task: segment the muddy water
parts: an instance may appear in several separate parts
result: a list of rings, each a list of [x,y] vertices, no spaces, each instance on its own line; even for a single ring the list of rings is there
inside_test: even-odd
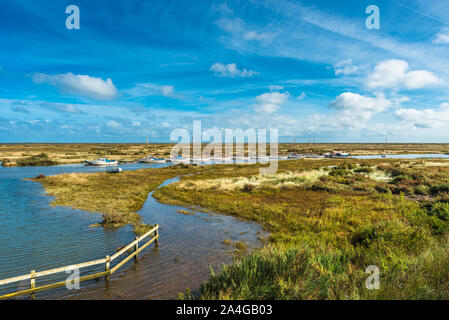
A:
[[[139,213],[147,223],[157,223],[161,226],[159,247],[150,246],[141,253],[137,262],[129,262],[125,267],[112,276],[108,287],[103,279],[82,282],[79,290],[58,289],[37,294],[37,299],[173,299],[187,287],[197,292],[200,284],[209,277],[209,266],[218,271],[222,263],[231,262],[233,247],[224,244],[222,240],[245,241],[251,249],[262,245],[257,237],[266,235],[258,225],[245,222],[226,216],[196,211],[195,215],[185,215],[177,212],[186,208],[162,204],[156,201],[151,194]],[[102,258],[115,252],[118,247],[130,243],[135,236],[129,226],[116,230],[106,230],[100,227],[89,227],[102,219],[100,215],[63,207],[50,207],[51,198],[46,195],[40,184],[21,179],[25,177],[32,177],[38,174],[56,174],[61,172],[86,171],[82,166],[60,166],[56,167],[26,168],[0,168],[0,257],[0,279],[25,274],[33,270],[38,271]],[[29,287],[29,282],[23,282],[0,290],[0,294]],[[38,281],[37,285],[63,280],[69,275],[61,274],[43,281]],[[81,276],[94,272],[102,271],[102,266],[85,269]],[[143,165],[121,166],[127,170],[140,169]],[[89,167],[89,171],[96,170],[101,171],[106,169]],[[165,182],[164,185],[177,180],[173,179]],[[146,165],[153,167],[162,165]]]

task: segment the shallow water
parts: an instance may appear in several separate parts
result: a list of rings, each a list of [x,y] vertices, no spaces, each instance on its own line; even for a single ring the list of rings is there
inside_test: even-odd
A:
[[[353,158],[358,159],[380,159],[384,158],[388,159],[423,159],[427,158],[436,159],[449,159],[449,155],[447,154],[387,154],[383,157],[380,155],[369,155],[357,156],[353,156]]]
[[[36,294],[38,299],[165,299],[174,298],[187,287],[197,290],[200,284],[208,278],[210,265],[216,269],[221,263],[231,262],[232,256],[232,247],[223,244],[223,240],[246,241],[251,248],[262,244],[257,240],[259,235],[265,235],[259,225],[240,221],[234,218],[215,214],[198,212],[194,215],[184,215],[176,212],[182,208],[159,203],[150,195],[140,212],[146,223],[158,223],[161,227],[158,249],[151,245],[140,254],[137,263],[130,262],[122,269],[112,276],[107,289],[103,279],[90,281],[81,283],[81,290],[58,289]],[[26,274],[33,270],[39,271],[102,258],[115,252],[118,247],[132,242],[135,237],[130,226],[114,230],[106,230],[101,227],[88,227],[92,224],[101,221],[101,215],[64,207],[50,207],[51,197],[47,196],[39,183],[22,180],[22,178],[33,177],[39,174],[49,175],[64,172],[102,171],[106,168],[76,166],[9,168],[0,168],[0,249],[0,279]],[[1,294],[29,287],[29,280],[2,288]],[[60,274],[37,281],[38,286],[51,282],[64,280],[69,274]],[[124,170],[133,170],[144,167],[160,167],[166,164],[133,164],[121,166]],[[102,271],[104,265],[81,270],[81,275]]]

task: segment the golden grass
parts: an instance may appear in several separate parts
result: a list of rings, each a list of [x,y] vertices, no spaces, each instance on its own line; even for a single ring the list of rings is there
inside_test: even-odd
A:
[[[155,169],[145,169],[133,171],[125,171],[119,174],[109,174],[105,172],[97,173],[73,173],[51,176],[32,180],[42,183],[48,195],[53,196],[52,205],[67,206],[86,211],[107,214],[128,214],[138,211],[146,200],[149,193],[159,186],[164,181],[185,173],[198,171],[202,168],[172,166],[167,168]]]

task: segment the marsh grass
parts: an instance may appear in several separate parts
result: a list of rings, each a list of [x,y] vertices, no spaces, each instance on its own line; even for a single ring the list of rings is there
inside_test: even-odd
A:
[[[255,177],[251,167],[246,168],[246,173],[240,168],[219,170],[213,180],[211,171],[183,178],[181,182],[158,189],[155,193],[156,198],[166,203],[199,205],[209,209],[260,223],[270,234],[268,245],[247,255],[237,257],[234,263],[225,267],[219,274],[212,273],[208,281],[203,284],[199,297],[187,292],[180,298],[211,299],[449,299],[449,248],[447,233],[449,229],[449,198],[446,187],[449,171],[447,166],[416,164],[406,161],[380,161],[354,161],[326,170],[329,174],[324,174],[308,183],[300,182],[290,188],[274,187],[276,179],[298,176],[304,172],[320,170],[316,162],[298,161],[280,165],[279,173],[273,177]],[[378,265],[381,271],[381,290],[367,290],[365,286],[366,275],[365,270],[368,265]],[[257,186],[249,192],[240,187],[248,183]],[[431,191],[424,199],[422,194],[428,187]]]
[[[106,228],[118,228],[128,225],[132,225],[136,234],[144,233],[151,225],[144,224],[141,217],[136,213],[142,207],[150,192],[157,188],[165,180],[184,174],[203,170],[201,168],[174,166],[160,169],[146,169],[123,172],[119,175],[111,175],[105,172],[97,173],[73,173],[30,179],[42,183],[48,195],[54,197],[51,204],[55,206],[68,206],[78,209],[103,214],[103,219],[101,225]]]
[[[46,153],[41,153],[33,156],[27,157],[21,159],[16,162],[18,166],[49,166],[56,165],[59,163],[58,162],[51,159],[49,157]]]

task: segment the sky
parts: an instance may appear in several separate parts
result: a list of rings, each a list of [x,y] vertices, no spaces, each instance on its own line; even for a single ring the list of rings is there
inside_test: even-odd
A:
[[[99,0],[94,1],[74,0],[3,0],[0,7],[0,142],[145,142],[147,135],[151,142],[169,142],[171,133],[180,127],[191,131],[194,121],[201,121],[203,130],[248,129],[278,129],[280,142],[306,142],[314,138],[316,142],[385,142],[449,142],[449,4],[434,0],[349,0],[335,1],[249,0],[245,1]],[[66,29],[66,7],[76,4],[80,14],[80,29]],[[371,15],[365,11],[370,4],[379,7],[379,29],[367,28],[366,21]]]

